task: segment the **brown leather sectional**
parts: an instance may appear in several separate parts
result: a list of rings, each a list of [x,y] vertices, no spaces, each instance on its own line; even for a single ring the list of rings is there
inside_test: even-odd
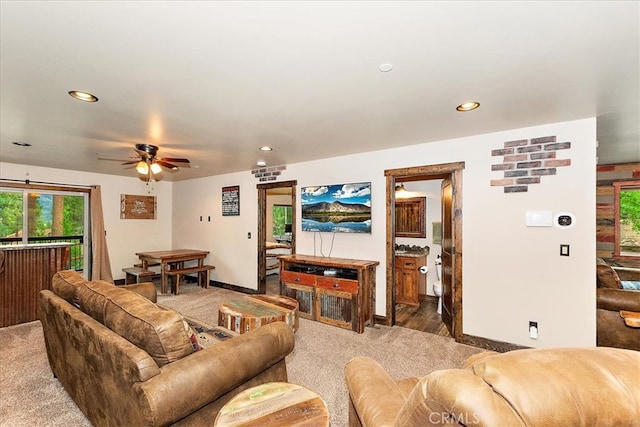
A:
[[[53,373],[86,416],[95,426],[123,426],[212,425],[219,410],[230,398],[246,388],[272,381],[287,381],[285,358],[294,348],[294,336],[290,327],[283,322],[274,323],[195,352],[190,331],[179,312],[156,305],[156,290],[152,282],[120,287],[101,281],[87,282],[75,271],[62,271],[53,276],[52,291],[44,290],[39,295],[40,318],[43,328],[48,359]]]
[[[505,353],[483,352],[470,357],[462,368],[435,371],[421,378],[392,379],[378,363],[367,357],[357,357],[348,362],[345,369],[345,377],[349,394],[349,426],[354,427],[394,426],[411,427],[423,427],[444,425],[525,427],[592,426],[638,426],[640,413],[640,352],[624,349],[598,347],[582,348],[524,349]]]

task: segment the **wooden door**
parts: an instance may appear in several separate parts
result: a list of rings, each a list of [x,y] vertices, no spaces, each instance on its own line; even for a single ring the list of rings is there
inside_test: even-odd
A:
[[[453,262],[455,250],[453,244],[454,240],[453,217],[453,190],[451,178],[443,179],[441,186],[442,196],[442,246],[441,250],[442,264],[442,275],[441,279],[442,291],[442,320],[445,324],[451,335],[455,337],[454,312],[454,303]]]

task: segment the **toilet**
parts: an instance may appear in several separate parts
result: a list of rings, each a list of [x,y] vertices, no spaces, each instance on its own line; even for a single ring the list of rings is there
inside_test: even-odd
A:
[[[442,288],[441,283],[442,263],[439,255],[436,261],[436,267],[437,281],[433,285],[433,290],[435,295],[438,296],[438,300],[437,313],[442,315]]]

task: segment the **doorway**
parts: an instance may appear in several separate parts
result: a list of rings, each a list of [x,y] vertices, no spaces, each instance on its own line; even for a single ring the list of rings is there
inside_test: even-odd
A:
[[[257,185],[258,195],[258,278],[258,294],[267,294],[267,272],[277,272],[277,254],[282,253],[295,253],[296,219],[296,191],[297,181],[294,180]],[[274,211],[285,212],[285,217],[281,234],[274,234],[273,227],[273,222]]]
[[[442,275],[441,280],[442,286],[443,314],[442,319],[445,323],[450,335],[458,341],[462,338],[462,204],[462,171],[464,167],[464,162],[457,162],[444,164],[385,170],[386,182],[387,210],[387,249],[386,254],[387,262],[386,281],[387,285],[386,294],[386,325],[391,326],[396,325],[396,286],[395,243],[396,232],[395,201],[396,184],[415,181],[442,180],[442,204],[443,208],[442,221]]]

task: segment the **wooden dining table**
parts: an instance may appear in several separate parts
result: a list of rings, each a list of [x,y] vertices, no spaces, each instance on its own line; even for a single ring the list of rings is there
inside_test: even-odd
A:
[[[163,294],[168,292],[167,280],[168,276],[167,272],[171,269],[176,268],[183,268],[185,262],[192,261],[197,261],[199,267],[203,267],[205,259],[209,251],[186,249],[178,249],[174,250],[168,250],[145,252],[139,252],[135,254],[140,258],[142,268],[147,269],[152,264],[160,264],[161,268],[161,291]]]

